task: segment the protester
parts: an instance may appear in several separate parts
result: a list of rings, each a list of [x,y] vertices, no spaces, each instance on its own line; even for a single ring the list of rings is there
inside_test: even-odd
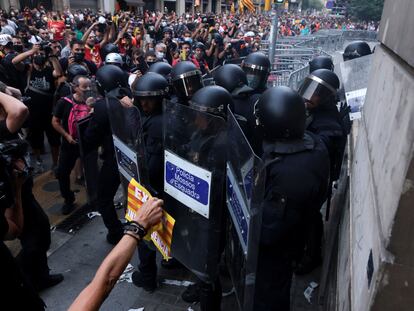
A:
[[[271,32],[272,16],[257,13],[177,14],[173,12],[125,12],[120,10],[113,14],[83,10],[52,12],[40,7],[31,9],[0,11],[0,80],[8,85],[3,92],[22,99],[24,104],[0,92],[0,131],[14,133],[24,126],[35,162],[35,174],[43,173],[44,134],[46,134],[52,154],[52,169],[56,174],[64,203],[60,212],[66,216],[75,210],[75,190],[71,187],[70,176],[81,154],[80,141],[96,153],[97,174],[94,178],[97,196],[90,206],[99,211],[107,230],[106,241],[116,246],[102,263],[93,280],[74,301],[69,310],[98,310],[128,263],[146,231],[161,220],[162,200],[152,199],[143,205],[131,223],[125,226],[115,208],[114,201],[121,180],[118,167],[126,164],[115,157],[124,151],[115,146],[111,120],[113,107],[120,105],[139,109],[144,146],[141,154],[136,150],[137,156],[158,161],[147,165],[146,170],[157,173],[156,184],[152,173],[148,185],[154,196],[169,199],[163,188],[163,172],[164,140],[171,139],[160,134],[169,125],[180,134],[175,137],[177,153],[185,152],[188,161],[197,166],[202,159],[215,166],[215,161],[222,160],[213,173],[212,181],[222,180],[215,194],[221,214],[227,211],[224,200],[219,200],[220,191],[224,188],[226,143],[220,140],[218,158],[211,148],[220,138],[225,139],[228,106],[234,113],[247,146],[266,162],[266,170],[274,175],[283,169],[276,152],[293,161],[289,164],[298,171],[293,174],[283,171],[286,181],[294,177],[299,181],[307,171],[314,173],[314,166],[299,171],[295,158],[297,151],[306,159],[320,143],[320,133],[315,130],[308,142],[302,123],[298,136],[287,137],[283,128],[277,137],[268,137],[278,125],[271,122],[273,98],[267,82],[275,69],[265,54]],[[25,181],[25,195],[17,188],[15,201],[0,215],[2,239],[20,237],[23,248],[23,257],[19,267],[25,275],[16,273],[18,282],[23,277],[28,279],[26,294],[30,295],[34,310],[42,310],[43,303],[36,293],[63,280],[63,275],[49,274],[46,253],[50,245],[50,222],[32,193],[32,183]],[[322,30],[378,30],[376,22],[357,22],[343,18],[304,12],[283,12],[279,17],[277,31],[280,38],[309,37]],[[282,304],[273,306],[288,306],[293,259],[297,259],[288,247],[271,240],[261,251],[275,256],[280,255],[280,247],[288,260],[278,258],[274,266],[272,257],[261,258],[262,265],[259,276],[263,281],[257,288],[274,289],[259,296],[264,306],[282,292]],[[220,304],[222,294],[219,274],[208,280],[198,274],[199,280],[182,294],[187,302],[201,302],[201,311],[208,310],[209,303]],[[309,183],[302,183],[303,191],[315,185],[320,190],[317,194],[306,196],[297,206],[312,205],[315,222],[321,220],[319,209],[325,197],[325,175]],[[273,202],[282,205],[284,196],[275,192],[279,187],[293,197],[289,190],[298,183],[287,184],[285,180],[269,178],[266,182],[266,212],[272,213]],[[150,286],[142,286],[152,291],[157,289],[155,251],[142,243],[138,249],[141,262],[140,273],[144,272],[145,257],[151,265]],[[190,234],[195,246],[204,249],[193,230],[210,228],[210,221],[192,212],[187,215],[199,227],[181,231],[184,241]],[[214,233],[220,242],[214,257],[208,264],[216,269],[224,248],[225,215],[217,221]],[[275,286],[274,275],[265,275],[270,266],[276,269],[285,285]],[[144,82],[155,80],[161,76],[163,90],[153,90]],[[302,212],[299,220],[292,220],[289,230],[296,231],[309,213]],[[83,136],[77,132],[77,124],[88,115],[90,119]],[[0,250],[14,270],[18,265],[1,243]],[[294,98],[298,108],[303,101],[291,90],[281,89],[282,95]],[[164,120],[163,100],[175,106]],[[132,106],[132,91],[141,85],[142,89]],[[269,109],[268,117],[260,112],[258,103]],[[277,214],[265,220],[279,226]],[[265,105],[259,100],[263,93],[269,94]],[[141,284],[136,271],[132,278],[134,284]],[[327,167],[329,159],[315,156]],[[95,80],[100,95],[92,92]],[[295,240],[283,237],[282,242],[289,244]],[[130,139],[128,147],[142,141]],[[175,258],[170,266],[182,266]],[[294,252],[304,250],[299,242]],[[12,107],[6,103],[6,98],[17,105]],[[281,152],[279,144],[290,150]],[[222,124],[220,130],[210,124]],[[198,101],[192,97],[199,91]],[[310,141],[315,144],[311,148],[306,144]],[[280,120],[285,122],[285,115],[280,115]],[[208,82],[217,86],[207,88]],[[210,92],[211,100],[203,92]],[[267,129],[267,136],[259,131]],[[301,110],[300,121],[305,117]],[[121,184],[125,188],[125,179]]]

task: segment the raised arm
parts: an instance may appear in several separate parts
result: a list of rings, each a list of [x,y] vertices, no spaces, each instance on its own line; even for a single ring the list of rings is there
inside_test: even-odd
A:
[[[105,259],[97,271],[93,280],[79,295],[70,307],[68,311],[90,311],[99,310],[99,308],[109,294],[132,257],[137,245],[140,241],[136,238],[129,235],[125,235]],[[134,220],[145,228],[149,228],[156,224],[161,220],[162,212],[161,208],[163,201],[156,198],[152,198],[143,205],[139,210]]]

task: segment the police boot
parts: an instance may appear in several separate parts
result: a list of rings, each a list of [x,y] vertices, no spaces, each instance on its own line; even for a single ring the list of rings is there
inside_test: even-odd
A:
[[[202,282],[200,284],[200,310],[203,311],[219,311],[221,310],[221,306],[222,290],[220,280],[217,278],[216,282],[214,284],[210,284]]]

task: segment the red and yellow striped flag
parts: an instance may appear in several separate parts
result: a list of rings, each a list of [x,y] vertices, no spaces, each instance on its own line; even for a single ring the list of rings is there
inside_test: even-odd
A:
[[[246,8],[251,12],[254,12],[255,11],[255,7],[252,1],[253,0],[241,0]]]
[[[171,247],[173,230],[175,221],[167,212],[163,211],[163,216],[160,224],[150,229],[145,239],[147,240],[151,240],[158,249],[165,259],[171,258]],[[134,179],[132,179],[128,186],[128,201],[127,212],[125,218],[130,222],[135,216],[137,211],[146,201],[152,197],[150,193],[141,185]]]

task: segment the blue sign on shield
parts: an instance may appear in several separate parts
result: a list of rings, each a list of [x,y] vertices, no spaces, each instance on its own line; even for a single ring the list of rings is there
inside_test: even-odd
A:
[[[204,169],[189,162],[166,150],[165,153],[164,166],[165,172],[164,184],[165,192],[169,194],[176,199],[191,209],[207,218],[209,217],[210,192],[211,178],[211,172]]]

